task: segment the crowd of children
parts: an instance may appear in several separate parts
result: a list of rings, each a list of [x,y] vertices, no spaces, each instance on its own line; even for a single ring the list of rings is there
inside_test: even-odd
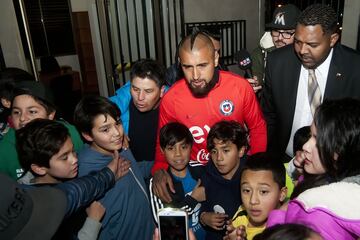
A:
[[[295,133],[293,141],[294,158],[284,165],[277,153],[261,152],[250,154],[248,126],[232,120],[221,120],[209,127],[205,141],[210,161],[206,164],[191,165],[191,149],[198,140],[187,126],[179,122],[168,122],[158,129],[160,149],[168,167],[164,170],[173,183],[168,186],[171,202],[161,198],[154,186],[155,177],[151,179],[151,164],[136,161],[129,147],[129,140],[124,131],[118,106],[103,96],[84,96],[75,108],[73,119],[74,126],[56,116],[56,109],[50,92],[43,84],[33,81],[20,81],[8,86],[8,95],[1,92],[8,102],[4,102],[10,109],[10,122],[5,124],[0,141],[0,178],[5,184],[0,188],[16,193],[7,198],[0,197],[0,239],[24,239],[33,233],[36,239],[157,239],[157,212],[164,207],[179,208],[188,213],[192,239],[245,239],[249,240],[278,239],[358,239],[360,235],[360,153],[360,101],[349,98],[325,101],[317,108],[312,125],[301,128]],[[30,216],[39,205],[26,199],[37,199],[33,193],[46,191],[57,196],[58,207],[51,206],[54,213],[52,217],[42,215]],[[48,219],[50,228],[43,232],[35,227],[35,223],[44,225]],[[10,178],[22,184],[16,186]],[[29,210],[24,218],[23,209]]]
[[[24,82],[15,90],[11,106],[12,127],[0,142],[1,153],[1,171],[26,184],[25,188],[53,187],[65,190],[70,206],[53,239],[152,239],[157,221],[157,210],[168,206],[182,209],[189,214],[189,226],[197,239],[279,239],[286,236],[305,234],[310,239],[356,239],[360,234],[360,218],[357,204],[360,200],[360,187],[359,182],[360,164],[357,160],[360,148],[360,101],[351,99],[326,101],[317,109],[312,126],[299,129],[294,138],[294,158],[286,169],[276,156],[265,153],[259,153],[248,156],[249,145],[246,129],[235,121],[221,121],[212,126],[207,137],[207,146],[211,160],[206,166],[189,166],[190,152],[194,140],[188,128],[181,123],[172,122],[165,125],[158,131],[161,150],[169,166],[167,170],[173,180],[175,192],[170,191],[172,202],[164,202],[154,194],[151,179],[148,187],[144,180],[152,175],[149,167],[136,162],[125,140],[118,107],[106,98],[98,96],[86,96],[78,104],[74,113],[74,123],[77,128],[62,120],[54,120],[56,111],[44,85],[33,82]],[[287,201],[286,173],[297,181],[289,203]],[[114,182],[106,167],[114,161],[119,161],[117,170],[112,170],[118,180]],[[342,202],[334,201],[334,195],[342,195]],[[83,145],[80,134],[87,143]],[[334,230],[328,231],[331,225]]]

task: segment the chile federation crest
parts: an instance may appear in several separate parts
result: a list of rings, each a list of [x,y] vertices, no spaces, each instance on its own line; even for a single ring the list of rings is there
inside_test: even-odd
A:
[[[221,102],[220,107],[220,111],[224,116],[228,116],[231,115],[234,110],[234,105],[232,101],[228,100],[223,100],[225,101]]]

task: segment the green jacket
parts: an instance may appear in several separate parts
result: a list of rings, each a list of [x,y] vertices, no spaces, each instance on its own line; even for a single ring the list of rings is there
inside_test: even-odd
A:
[[[273,50],[276,49],[272,41],[272,38],[269,32],[266,32],[262,37],[260,41],[259,46],[253,50],[251,54],[252,62],[252,71],[254,76],[257,76],[257,80],[258,79],[261,86],[264,82],[266,62],[267,54]]]
[[[0,172],[5,174],[16,180],[23,175],[24,172],[20,165],[16,149],[16,141],[15,130],[11,127],[8,132],[4,136],[2,140],[0,140]],[[75,151],[78,151],[83,145],[82,140],[78,132],[74,126],[64,121],[58,121],[63,124],[67,127],[74,146]]]

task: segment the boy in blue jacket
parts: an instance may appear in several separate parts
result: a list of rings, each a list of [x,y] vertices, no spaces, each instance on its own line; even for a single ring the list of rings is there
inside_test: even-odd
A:
[[[100,201],[106,209],[106,211],[103,221],[103,227],[99,235],[99,239],[151,239],[154,231],[154,224],[144,178],[150,176],[150,169],[138,164],[131,153],[130,149],[123,149],[123,143],[124,133],[120,117],[120,111],[116,105],[104,97],[98,96],[89,96],[83,98],[76,107],[74,115],[74,122],[84,138],[89,144],[86,144],[83,149],[79,151],[78,157],[79,171],[79,177],[94,171],[97,171],[107,165],[112,158],[114,152],[120,151],[120,155],[131,162],[130,172],[119,180],[112,189],[108,191]]]

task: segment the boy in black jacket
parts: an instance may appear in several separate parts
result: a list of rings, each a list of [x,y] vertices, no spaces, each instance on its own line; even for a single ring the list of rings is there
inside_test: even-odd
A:
[[[228,218],[234,215],[241,203],[240,190],[240,167],[243,163],[245,154],[248,149],[247,132],[238,122],[232,121],[220,121],[212,126],[207,138],[207,147],[211,158],[206,167],[206,172],[202,178],[202,184],[205,188],[206,201],[202,203],[200,219],[206,231],[206,239],[223,239],[225,232],[225,223]]]

